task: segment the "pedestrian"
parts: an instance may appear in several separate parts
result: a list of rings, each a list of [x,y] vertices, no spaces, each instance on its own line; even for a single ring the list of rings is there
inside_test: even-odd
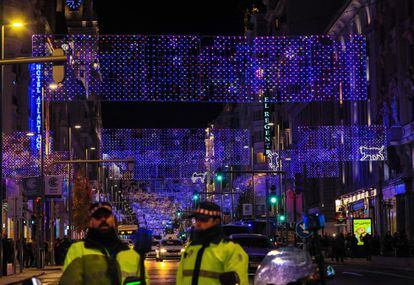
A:
[[[190,241],[182,255],[177,272],[176,285],[204,285],[233,284],[248,285],[248,256],[240,245],[226,239],[223,233],[221,225],[221,212],[220,208],[217,204],[210,202],[200,202],[198,206],[190,217],[194,218],[193,221],[193,233]],[[219,280],[226,280],[223,284]]]
[[[370,261],[371,261],[372,249],[372,236],[368,233],[361,237],[361,239],[364,244],[363,244],[366,257],[367,260]]]
[[[8,272],[7,267],[8,269],[8,260],[11,253],[10,250],[9,242],[6,234],[3,234],[2,239],[3,254],[2,259],[2,272],[3,276],[7,276]]]
[[[30,265],[30,246],[25,237],[23,240],[23,258],[24,262],[23,263],[25,268],[29,267]]]
[[[84,240],[72,244],[67,252],[63,268],[63,273],[59,284],[64,285],[70,284],[77,285],[96,285],[119,285],[124,284],[125,279],[136,279],[134,284],[149,284],[147,279],[145,283],[141,275],[149,276],[141,271],[141,256],[133,249],[119,239],[116,228],[116,221],[112,211],[112,206],[108,202],[92,203],[89,208],[89,226]]]
[[[372,237],[372,253],[375,257],[376,256],[380,255],[381,246],[380,243],[380,239],[378,235],[376,234],[375,233]]]
[[[340,233],[335,237],[334,244],[335,259],[338,263],[339,261],[344,262],[345,248],[345,239],[343,233]]]
[[[28,243],[29,260],[29,264],[28,267],[34,267],[36,263],[36,257],[35,259],[36,249],[36,241],[33,239],[32,241]]]
[[[398,257],[398,253],[399,241],[400,237],[399,232],[395,232],[393,235],[392,239],[393,255],[393,256]]]
[[[382,255],[385,256],[392,256],[393,250],[393,239],[390,231],[388,231],[385,235],[382,240]]]

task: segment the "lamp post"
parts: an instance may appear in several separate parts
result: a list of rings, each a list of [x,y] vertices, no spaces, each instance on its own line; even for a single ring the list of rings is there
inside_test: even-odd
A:
[[[1,65],[1,78],[0,111],[0,137],[1,135],[0,144],[0,221],[1,226],[0,249],[0,276],[7,275],[7,272],[3,272],[4,267],[3,262],[3,246],[2,242],[3,232],[3,213],[2,209],[3,205],[3,182],[2,163],[1,163],[3,159],[2,154],[2,131],[3,133],[2,126],[2,118],[3,114],[2,110],[2,102],[4,95],[4,65]],[[5,28],[10,27],[19,28],[25,25],[21,22],[16,21],[9,24],[3,24],[1,27],[1,60],[5,60]],[[7,271],[7,266],[6,269]]]
[[[68,223],[69,229],[68,231],[69,239],[72,239],[72,201],[71,180],[71,164],[68,164],[68,215]],[[69,156],[69,160],[72,160],[72,128],[77,129],[81,129],[81,125],[74,125],[73,127],[71,126],[68,127],[68,144]]]
[[[96,148],[94,147],[89,147],[91,148],[86,148],[85,151],[85,160],[87,160],[90,158],[88,157],[90,152],[96,150]],[[85,163],[85,177],[89,179],[88,167],[88,163]]]

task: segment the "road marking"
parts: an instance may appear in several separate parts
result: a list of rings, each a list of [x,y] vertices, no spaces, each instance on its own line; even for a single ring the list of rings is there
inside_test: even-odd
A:
[[[358,273],[352,272],[348,272],[345,271],[341,273],[343,274],[352,275],[360,277],[363,277],[363,275]]]
[[[363,270],[357,270],[360,272],[370,273],[382,275],[387,276],[396,277],[406,279],[414,280],[414,277],[397,274],[384,272],[377,271]]]

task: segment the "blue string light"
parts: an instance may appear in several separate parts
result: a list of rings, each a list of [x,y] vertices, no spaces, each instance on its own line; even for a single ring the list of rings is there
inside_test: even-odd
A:
[[[183,179],[190,179],[194,172],[200,173],[205,171],[206,167],[206,133],[204,129],[103,129],[100,149],[103,157],[108,159],[112,158],[135,159],[134,179],[174,178]],[[245,144],[249,145],[249,132],[245,130],[219,129],[214,129],[214,165],[221,165],[225,164],[234,165],[247,165],[249,162],[249,156],[244,147]],[[126,170],[125,164],[119,164],[121,170]]]
[[[250,41],[245,37],[227,36],[205,37],[184,35],[179,36],[107,35],[67,35],[59,38],[52,35],[34,35],[33,40],[33,56],[50,55],[49,46],[56,48],[63,47],[69,59],[66,69],[66,80],[55,90],[46,89],[45,99],[52,101],[77,100],[87,98],[110,101],[205,102],[260,102],[264,92],[268,92],[271,102],[298,102],[344,100],[367,100],[366,63],[366,43],[363,36],[355,35],[342,42],[328,36],[258,37]],[[43,65],[45,76],[43,83],[47,87],[52,81],[51,63]]]
[[[386,150],[387,140],[386,129],[384,125],[362,126],[330,126],[298,127],[298,161],[306,163],[311,162],[353,161],[382,161],[386,160]]]
[[[31,147],[36,139],[36,136],[29,137],[26,132],[17,131],[7,134],[3,134],[2,138],[3,142],[3,158],[2,165],[4,177],[14,177],[14,178],[40,175],[40,152],[35,148]],[[53,141],[48,132],[45,136],[49,136],[49,151],[45,150],[44,161],[44,167],[49,171],[45,174],[62,175],[67,173],[66,164],[57,164],[51,167],[51,163],[62,160],[68,160],[69,156],[67,151],[53,151]]]

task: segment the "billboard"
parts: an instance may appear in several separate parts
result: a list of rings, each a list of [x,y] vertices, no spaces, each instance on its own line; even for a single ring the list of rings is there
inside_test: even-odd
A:
[[[352,227],[353,233],[356,237],[358,241],[358,245],[362,245],[364,244],[362,240],[363,237],[367,234],[373,235],[372,234],[372,219],[370,218],[356,218],[352,220]]]

